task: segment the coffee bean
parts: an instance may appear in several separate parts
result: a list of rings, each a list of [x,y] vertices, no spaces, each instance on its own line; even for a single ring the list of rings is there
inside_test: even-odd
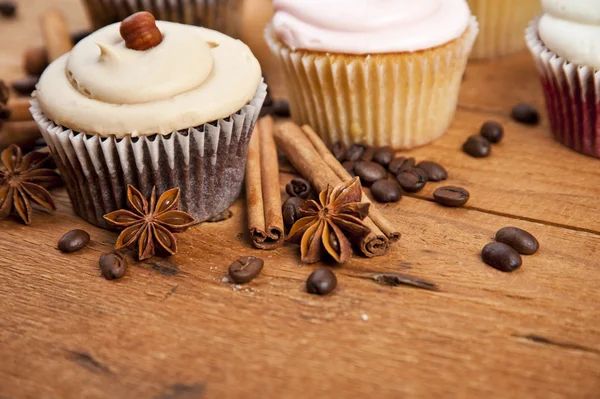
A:
[[[262,259],[251,256],[245,256],[247,257],[242,257],[237,260],[230,265],[228,271],[230,277],[235,283],[240,284],[248,283],[260,274],[263,268],[264,263]]]
[[[489,156],[491,152],[491,146],[489,141],[485,138],[479,135],[474,135],[469,137],[467,141],[463,145],[463,151],[469,155],[476,158],[481,158]]]
[[[11,85],[14,90],[21,95],[30,96],[35,89],[35,85],[38,83],[39,77],[37,76],[29,76],[24,78],[13,81]]]
[[[286,193],[292,197],[299,197],[303,199],[307,199],[312,193],[312,187],[309,182],[302,178],[296,177],[291,180],[291,182],[286,185]]]
[[[341,142],[337,142],[332,145],[331,150],[331,151],[334,156],[339,162],[343,162],[346,158],[347,148],[345,144]]]
[[[306,289],[308,293],[312,294],[323,295],[327,295],[335,289],[337,285],[337,279],[334,273],[330,270],[326,268],[320,268],[311,273],[306,282]]]
[[[512,110],[511,116],[514,120],[521,123],[529,125],[537,125],[539,122],[539,114],[536,108],[526,103],[522,103],[515,106]]]
[[[304,199],[297,197],[291,197],[286,200],[282,206],[282,212],[284,224],[287,230],[291,229],[295,222],[302,217],[300,210],[301,206],[305,203]]]
[[[90,235],[85,231],[80,229],[76,229],[68,232],[63,235],[58,242],[58,249],[62,252],[67,253],[71,253],[79,250],[85,247],[89,243],[90,239]]]
[[[448,174],[445,168],[439,164],[435,162],[429,161],[421,161],[416,167],[423,170],[427,173],[428,181],[436,182],[448,179]]]
[[[290,112],[290,108],[289,103],[285,100],[280,99],[275,101],[274,102],[272,106],[274,114],[279,117],[286,118],[290,117],[291,113]]]
[[[354,170],[356,163],[351,161],[345,161],[342,165],[346,170],[347,171],[352,174],[354,173]]]
[[[416,163],[415,158],[398,157],[389,162],[388,169],[392,174],[396,175],[402,171],[408,169],[414,168]]]
[[[373,156],[373,161],[385,167],[387,167],[394,158],[396,152],[389,146],[385,146],[377,149]]]
[[[72,32],[70,36],[72,41],[74,45],[81,41],[91,33],[89,30],[79,30],[81,31]]]
[[[100,256],[99,264],[102,275],[108,280],[118,279],[124,276],[128,268],[128,263],[127,259],[117,252],[113,252],[111,253],[107,253]]]
[[[387,178],[387,172],[385,168],[379,164],[374,162],[366,161],[361,161],[355,164],[354,171],[358,177],[360,177],[362,184],[367,186],[379,180]]]
[[[504,227],[497,232],[495,238],[497,242],[506,244],[520,253],[520,254],[529,255],[536,253],[539,248],[539,242],[533,235],[526,231],[516,227]]]
[[[458,207],[462,206],[469,200],[470,196],[469,192],[465,189],[460,187],[450,186],[446,186],[436,189],[433,194],[434,199],[438,204],[443,205],[449,207]]]
[[[361,155],[361,160],[364,161],[372,161],[373,157],[375,153],[376,149],[374,146],[367,146],[364,151],[362,157]]]
[[[519,253],[514,249],[503,243],[495,242],[487,244],[483,249],[481,256],[485,263],[503,272],[511,272],[522,266],[522,259]]]
[[[351,161],[355,162],[360,160],[365,150],[365,147],[361,145],[356,144],[352,144],[348,149],[346,155],[346,161]]]
[[[263,103],[263,107],[272,107],[272,106],[274,102],[273,98],[270,92],[270,88],[267,89],[267,94]]]
[[[270,106],[263,106],[260,111],[259,114],[259,118],[270,115],[273,115],[273,108]]]
[[[495,121],[486,121],[482,126],[480,130],[480,135],[482,136],[492,143],[498,143],[502,140],[504,132],[503,126],[499,123]]]
[[[396,177],[397,181],[404,190],[410,193],[414,193],[420,191],[424,187],[428,180],[426,172],[421,169],[417,168],[402,170]]]
[[[0,1],[0,14],[4,17],[11,18],[15,16],[16,14],[17,8],[16,4],[12,1]]]
[[[401,190],[397,183],[391,180],[379,180],[372,185],[370,189],[373,197],[376,201],[383,203],[387,203],[396,202],[400,200],[402,195]]]

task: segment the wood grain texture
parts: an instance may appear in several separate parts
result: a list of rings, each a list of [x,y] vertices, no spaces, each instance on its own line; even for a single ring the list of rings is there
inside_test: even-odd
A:
[[[0,222],[0,399],[126,398],[181,399],[213,398],[402,397],[597,398],[600,391],[600,224],[600,161],[571,152],[551,139],[546,121],[534,128],[520,126],[507,119],[512,105],[522,100],[541,106],[539,85],[528,55],[523,53],[492,63],[474,63],[468,67],[456,120],[446,136],[431,145],[408,152],[419,159],[437,160],[448,168],[450,181],[431,184],[415,197],[405,197],[398,203],[378,207],[404,234],[388,256],[371,260],[356,255],[347,265],[335,268],[339,288],[328,298],[306,295],[303,283],[315,266],[300,266],[298,247],[286,246],[267,252],[254,249],[247,234],[245,203],[241,198],[232,208],[233,217],[221,223],[203,223],[178,236],[180,252],[174,257],[133,264],[122,281],[106,281],[99,275],[98,257],[113,246],[118,234],[90,226],[74,215],[64,188],[52,191],[59,209],[53,215],[36,210],[31,227],[10,219]],[[21,76],[21,53],[27,44],[42,44],[37,20],[47,5],[46,0],[20,0],[20,20],[0,22],[0,70],[4,79]],[[525,257],[522,269],[507,275],[483,265],[478,254],[499,228],[510,225],[521,227],[536,235],[542,247],[537,255]],[[487,160],[474,160],[460,152],[461,143],[491,117],[505,123],[506,137]],[[222,282],[230,263],[242,255],[260,256],[266,261],[262,275],[247,286],[237,286]],[[424,278],[439,284],[440,292],[381,286],[364,277],[373,272],[399,272]],[[446,183],[462,185],[472,193],[467,209],[447,209],[430,201],[432,190]],[[78,227],[91,233],[92,243],[79,253],[64,255],[55,248],[61,234]],[[85,26],[81,5],[74,0],[56,0],[51,5],[63,9],[73,30]],[[280,174],[282,188],[292,175]]]

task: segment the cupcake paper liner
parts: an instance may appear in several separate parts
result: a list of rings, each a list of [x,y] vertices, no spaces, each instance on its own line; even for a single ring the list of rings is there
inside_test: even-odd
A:
[[[233,37],[239,37],[239,31],[242,0],[83,0],[84,4],[93,26],[98,29],[112,23],[121,21],[128,16],[139,11],[147,11],[153,14],[157,20],[162,20],[200,26],[216,30]]]
[[[480,59],[497,57],[525,49],[526,45],[522,33],[531,19],[538,15],[541,9],[539,0],[467,0],[473,14],[478,19],[480,31],[471,54],[471,58]]]
[[[32,101],[30,110],[43,135],[66,185],[75,212],[83,219],[99,227],[107,228],[103,215],[126,207],[126,191],[129,183],[148,197],[155,185],[159,195],[170,188],[179,187],[181,191],[181,202],[180,209],[189,213],[200,223],[225,211],[239,197],[244,177],[248,143],[266,95],[266,85],[261,83],[252,101],[230,117],[167,135],[116,138],[91,135],[71,130],[56,124],[44,115],[37,100]]]
[[[545,46],[538,33],[538,27],[539,19],[532,21],[525,33],[527,44],[535,60],[541,80],[552,131],[557,140],[574,150],[584,154],[600,158],[600,71],[584,66],[576,65],[562,58]]]
[[[330,54],[291,49],[278,39],[272,27],[268,25],[265,33],[268,44],[283,67],[293,120],[299,124],[309,124],[329,143],[341,141],[348,145],[355,143],[380,146],[390,145],[397,149],[410,148],[427,143],[441,136],[452,121],[455,112],[460,86],[468,57],[478,31],[477,22],[473,18],[464,34],[459,38],[447,44],[427,50],[415,52],[363,55]]]

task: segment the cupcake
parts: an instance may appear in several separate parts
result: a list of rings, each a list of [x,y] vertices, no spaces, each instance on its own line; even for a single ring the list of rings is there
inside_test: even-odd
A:
[[[168,21],[199,26],[217,30],[233,37],[238,37],[241,18],[242,0],[83,0],[86,11],[95,30],[112,23],[119,22],[131,14],[141,11],[151,12],[157,19]]]
[[[175,187],[181,188],[181,208],[200,222],[224,212],[238,198],[243,180],[248,142],[266,94],[266,86],[262,81],[259,63],[245,44],[213,30],[163,21],[155,22],[149,13],[138,13],[126,19],[121,25],[113,24],[97,31],[78,43],[71,52],[59,58],[44,71],[34,93],[31,110],[64,179],[75,211],[80,217],[97,226],[107,227],[102,215],[124,207],[128,183],[148,196],[156,185],[158,194]]]
[[[353,143],[381,146],[390,145],[397,149],[406,149],[427,143],[439,137],[446,131],[454,116],[461,82],[467,60],[478,31],[476,20],[471,16],[466,0],[360,0],[349,2],[342,0],[274,0],[275,14],[265,33],[268,44],[283,66],[293,119],[297,123],[310,125],[329,143],[340,141],[348,145]]]
[[[492,58],[505,55],[525,49],[526,45],[522,35],[530,20],[540,13],[540,0],[467,0],[473,13],[479,22],[480,31],[471,54],[471,58],[478,59]]]
[[[541,80],[552,131],[555,137],[563,144],[581,153],[600,158],[600,8],[597,0],[543,0],[542,4],[544,12],[541,17],[532,21],[526,32],[526,42],[534,58]]]

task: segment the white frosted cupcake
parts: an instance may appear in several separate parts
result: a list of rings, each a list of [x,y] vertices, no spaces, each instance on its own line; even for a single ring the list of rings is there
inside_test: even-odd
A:
[[[173,187],[181,188],[181,209],[191,214],[199,223],[226,210],[238,197],[243,179],[248,142],[266,94],[266,87],[262,82],[260,65],[245,44],[212,30],[162,21],[157,22],[153,32],[162,40],[149,49],[142,49],[148,42],[148,27],[143,24],[151,15],[146,12],[129,17],[121,26],[125,41],[119,34],[119,24],[110,25],[97,31],[77,44],[71,52],[53,62],[40,78],[31,110],[64,179],[75,210],[79,216],[93,224],[106,227],[103,215],[123,207],[128,183],[148,196],[155,185],[159,194]]]
[[[270,48],[282,64],[294,121],[300,124],[309,124],[329,143],[337,141],[381,146],[390,145],[397,149],[409,148],[427,143],[443,134],[453,119],[462,77],[478,28],[465,0],[359,0],[350,2],[342,0],[274,0],[275,16],[265,32]]]
[[[563,144],[579,152],[600,158],[600,2],[596,0],[542,0],[544,14],[532,22],[526,32],[526,41],[535,60],[541,78],[553,134]]]

